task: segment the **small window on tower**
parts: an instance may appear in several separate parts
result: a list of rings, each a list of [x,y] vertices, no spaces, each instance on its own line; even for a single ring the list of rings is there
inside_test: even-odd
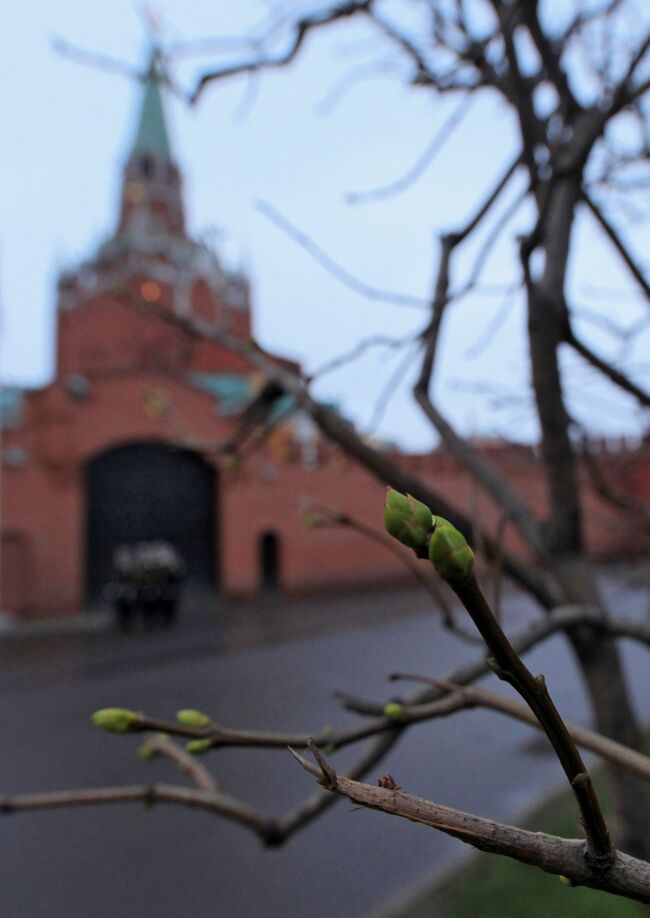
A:
[[[145,154],[141,157],[140,162],[140,171],[142,176],[146,178],[152,177],[154,172],[154,164],[153,160],[151,156]]]
[[[148,302],[157,302],[160,300],[162,291],[158,283],[148,281],[141,284],[140,291],[142,298]]]

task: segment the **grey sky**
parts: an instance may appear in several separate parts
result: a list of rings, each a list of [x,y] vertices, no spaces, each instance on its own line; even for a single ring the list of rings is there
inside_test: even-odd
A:
[[[363,27],[348,25],[317,36],[295,67],[261,77],[252,89],[242,79],[212,87],[194,111],[167,99],[173,146],[185,177],[190,226],[195,234],[211,237],[230,262],[245,267],[253,281],[256,335],[266,347],[299,359],[311,371],[370,334],[405,335],[425,322],[424,311],[367,300],[333,279],[262,214],[255,203],[262,198],[307,233],[345,268],[371,285],[427,298],[436,262],[435,233],[460,223],[516,147],[508,115],[500,101],[486,96],[472,105],[464,123],[416,185],[385,201],[348,206],[344,196],[397,180],[417,159],[456,103],[409,89],[388,66],[336,96],[343,77],[356,64],[378,59],[377,44]],[[80,66],[52,52],[49,42],[55,36],[139,66],[143,64],[146,45],[141,21],[131,0],[65,1],[24,0],[6,13],[0,71],[5,130],[2,142],[0,285],[2,300],[1,377],[10,382],[39,385],[51,377],[55,278],[59,270],[88,255],[114,225],[121,165],[133,132],[140,88],[123,77]],[[516,301],[506,315],[502,297],[483,292],[456,305],[447,325],[436,390],[463,431],[507,434],[518,439],[534,436],[535,428],[527,411],[527,359],[523,339],[524,311]],[[577,300],[624,326],[638,320],[644,308],[586,220],[579,222],[570,283]],[[167,40],[238,34],[262,18],[267,5],[258,1],[160,0]],[[404,354],[380,349],[319,382],[316,392],[337,402],[363,427],[369,424],[377,396]],[[570,373],[576,387],[571,409],[596,432],[613,434],[639,430],[635,406],[571,359]],[[423,448],[434,441],[405,391],[391,401],[377,432],[410,448]],[[514,221],[483,276],[490,285],[515,280],[514,234],[527,226],[525,211]],[[505,318],[488,349],[477,356],[468,356],[500,309]],[[644,335],[624,357],[628,368],[647,366],[649,335]],[[203,59],[180,59],[173,73],[181,85],[189,87]],[[595,324],[583,323],[594,346],[617,353]],[[637,252],[648,251],[650,233],[638,227],[633,238]],[[618,292],[590,298],[597,284]],[[412,379],[416,367],[411,358],[405,381]]]

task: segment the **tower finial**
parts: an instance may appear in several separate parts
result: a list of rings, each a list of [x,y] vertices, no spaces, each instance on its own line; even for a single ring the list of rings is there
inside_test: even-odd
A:
[[[163,30],[163,18],[160,11],[153,2],[143,2],[141,9],[141,13],[152,47],[157,48],[160,44],[160,40]]]
[[[142,101],[132,153],[142,155],[149,155],[165,161],[171,160],[170,145],[165,116],[161,87],[164,77],[161,69],[159,49],[154,46],[151,53],[148,69],[144,78],[145,89]]]
[[[152,42],[150,49],[148,63],[141,78],[145,86],[138,117],[134,139],[125,168],[121,211],[118,233],[135,230],[156,234],[162,232],[183,235],[184,229],[183,204],[181,190],[181,178],[171,150],[164,109],[163,88],[166,78],[163,66],[164,57],[159,46]]]

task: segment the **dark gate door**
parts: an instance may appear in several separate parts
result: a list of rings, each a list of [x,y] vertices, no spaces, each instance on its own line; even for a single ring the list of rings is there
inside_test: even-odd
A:
[[[162,444],[142,442],[122,446],[106,451],[90,461],[86,468],[86,593],[89,600],[98,600],[111,577],[112,554],[117,545],[164,539],[172,544],[184,560],[187,570],[188,585],[216,588],[215,559],[216,555],[215,470],[194,453]]]
[[[278,589],[280,585],[280,560],[279,539],[275,532],[269,531],[261,535],[258,543],[260,586],[261,590],[266,591],[274,591]]]

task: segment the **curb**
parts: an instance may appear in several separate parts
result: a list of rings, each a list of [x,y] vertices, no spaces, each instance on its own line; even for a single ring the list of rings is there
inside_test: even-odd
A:
[[[111,627],[113,619],[110,615],[97,613],[52,619],[39,619],[31,621],[21,620],[8,613],[0,613],[0,642],[5,641],[25,640],[42,638],[59,635],[88,634],[103,633]]]

